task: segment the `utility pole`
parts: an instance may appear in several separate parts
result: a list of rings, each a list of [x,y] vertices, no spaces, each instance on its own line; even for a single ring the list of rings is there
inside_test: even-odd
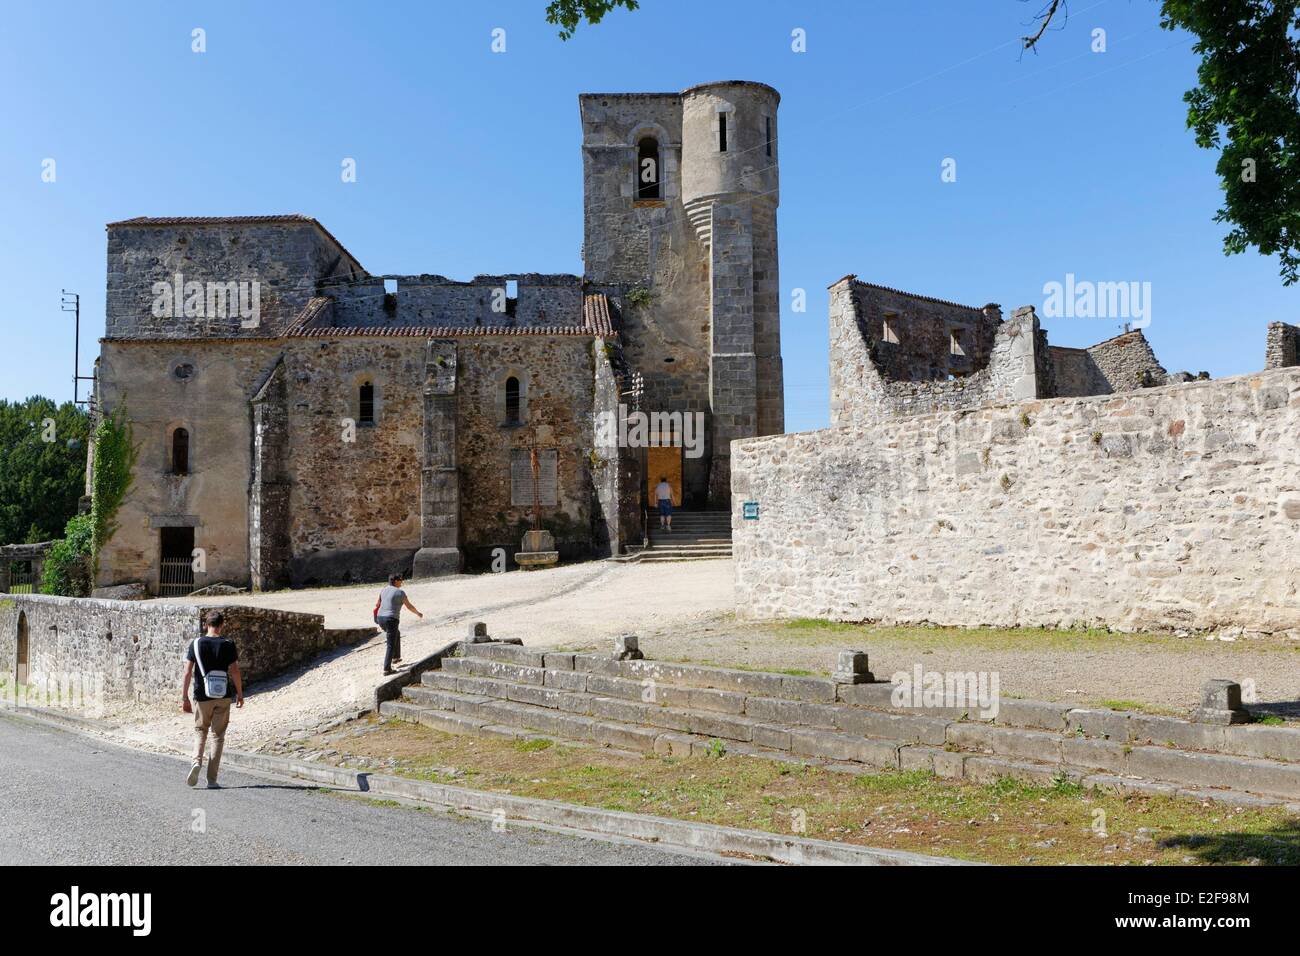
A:
[[[61,290],[61,311],[74,314],[74,373],[73,377],[74,389],[74,405],[90,404],[93,398],[82,401],[79,397],[79,381],[94,381],[94,376],[81,376],[79,362],[80,320],[80,299],[79,294],[71,293],[66,290]]]

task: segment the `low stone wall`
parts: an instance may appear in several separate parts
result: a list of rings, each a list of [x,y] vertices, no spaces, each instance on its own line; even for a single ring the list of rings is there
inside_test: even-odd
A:
[[[92,686],[107,699],[153,701],[177,697],[184,671],[184,654],[190,640],[200,633],[202,616],[213,607],[166,603],[54,597],[39,595],[13,595],[0,599],[0,674],[11,687],[15,679],[20,629],[27,634],[29,684],[69,680]],[[246,683],[268,678],[316,654],[369,638],[375,629],[326,629],[322,616],[232,605],[219,608],[226,617],[224,632],[238,646],[241,671]]]
[[[809,617],[957,625],[1046,626],[1099,625],[1118,629],[1239,627],[1270,632],[1300,629],[1300,369],[1282,369],[1229,379],[1181,384],[1112,396],[1034,401],[741,441],[733,445],[733,541],[738,612],[749,617]],[[743,519],[744,502],[758,502],[758,520]]]

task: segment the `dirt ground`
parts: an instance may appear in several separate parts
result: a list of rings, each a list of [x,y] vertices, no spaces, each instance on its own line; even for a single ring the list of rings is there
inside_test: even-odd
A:
[[[835,652],[844,648],[867,649],[878,678],[919,665],[925,669],[998,672],[1002,695],[1143,708],[1156,712],[1183,713],[1195,705],[1202,684],[1213,677],[1252,682],[1258,701],[1278,703],[1276,710],[1293,717],[1300,699],[1300,642],[1276,639],[1227,642],[1175,636],[1021,630],[877,627],[804,622],[755,625],[735,620],[730,560],[682,563],[626,564],[596,561],[543,571],[464,576],[409,583],[407,593],[426,618],[403,617],[403,657],[412,662],[463,635],[470,621],[485,620],[493,637],[520,637],[529,646],[604,650],[616,633],[636,632],[647,657],[782,671],[825,673],[833,669]],[[310,665],[253,687],[245,708],[235,716],[231,739],[241,748],[309,733],[367,706],[381,677],[382,639],[328,654]],[[188,603],[244,604],[324,614],[329,628],[368,625],[378,586],[368,585],[204,599]],[[143,735],[187,747],[190,729],[174,710],[131,708],[108,714]]]

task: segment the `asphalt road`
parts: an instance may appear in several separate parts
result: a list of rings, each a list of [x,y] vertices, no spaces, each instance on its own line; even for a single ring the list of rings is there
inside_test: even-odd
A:
[[[610,865],[696,864],[708,861],[651,847],[604,842],[514,826],[497,833],[488,822],[412,808],[380,805],[367,799],[223,769],[221,790],[189,789],[183,781],[189,766],[180,759],[122,748],[10,716],[0,716],[0,864],[145,864]]]

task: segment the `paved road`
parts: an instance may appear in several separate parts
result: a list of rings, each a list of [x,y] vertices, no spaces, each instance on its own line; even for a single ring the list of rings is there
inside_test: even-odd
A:
[[[602,842],[518,827],[495,833],[487,822],[405,807],[382,806],[362,798],[335,795],[310,787],[227,770],[222,773],[225,790],[188,789],[183,780],[188,766],[180,759],[134,751],[9,716],[0,716],[0,864],[185,864],[190,863],[448,865],[534,864],[637,865],[687,864],[707,862],[650,847]],[[193,832],[201,810],[207,832]]]

